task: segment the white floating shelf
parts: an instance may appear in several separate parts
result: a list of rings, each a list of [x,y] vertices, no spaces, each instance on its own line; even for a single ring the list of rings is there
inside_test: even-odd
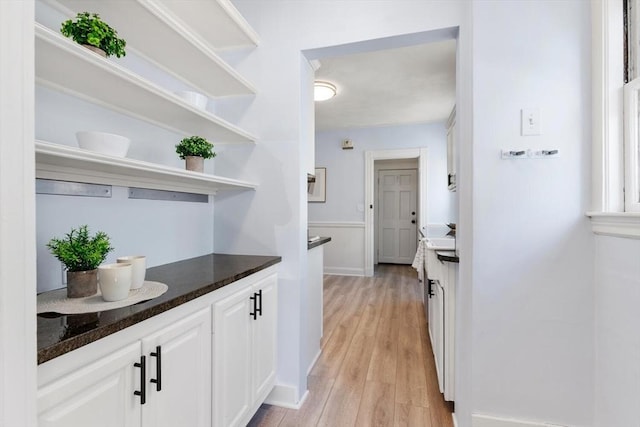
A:
[[[36,141],[36,177],[45,179],[121,186],[202,194],[214,194],[221,190],[255,190],[255,184],[227,178],[184,170],[142,161],[126,158],[121,158],[104,155],[81,149],[42,141]]]
[[[36,70],[36,81],[55,89],[140,119],[161,127],[186,135],[200,135],[216,143],[246,143],[256,141],[254,136],[208,112],[192,106],[174,94],[148,81],[111,61],[98,55],[41,25],[36,22],[35,27]]]
[[[149,0],[58,0],[49,2],[72,18],[76,13],[86,11],[99,14],[104,21],[117,30],[119,36],[127,41],[127,48],[147,59],[160,68],[211,97],[255,94],[255,88],[215,53],[214,48],[222,49],[232,47],[257,44],[257,36],[233,6],[228,1],[204,0],[166,0],[161,2]]]

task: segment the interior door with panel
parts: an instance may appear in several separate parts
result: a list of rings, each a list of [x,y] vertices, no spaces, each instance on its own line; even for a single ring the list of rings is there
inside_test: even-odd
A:
[[[254,290],[250,286],[214,304],[214,350],[215,358],[213,362],[214,372],[213,403],[214,425],[221,427],[226,427],[239,425],[247,413],[251,405],[251,387],[251,352],[252,342],[251,329],[253,302],[250,298]]]
[[[381,170],[379,174],[378,195],[379,216],[378,225],[378,263],[412,264],[417,248],[417,213],[416,209],[417,201],[417,172],[414,168],[406,170]]]
[[[252,389],[253,393],[252,401],[264,400],[273,387],[276,373],[276,361],[277,305],[277,276],[273,275],[264,279],[253,286],[253,292],[257,299],[256,302],[257,308],[252,330],[253,385]]]
[[[111,427],[115,426],[130,427],[141,427],[141,396],[133,394],[135,390],[140,391],[141,365],[140,367],[141,343],[137,341],[44,386],[38,390],[38,427]]]
[[[142,340],[142,351],[147,357],[147,401],[143,408],[143,427],[173,427],[177,426],[206,427],[211,425],[211,309],[207,307],[180,320]]]

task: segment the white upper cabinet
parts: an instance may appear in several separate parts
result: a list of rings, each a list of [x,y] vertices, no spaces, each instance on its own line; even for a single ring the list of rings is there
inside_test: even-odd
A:
[[[210,97],[254,94],[255,90],[252,85],[216,55],[215,50],[257,45],[257,36],[232,5],[227,1],[205,0],[166,0],[162,1],[144,0],[61,0],[57,3],[53,1],[49,2],[71,17],[76,13],[86,11],[99,14],[104,21],[117,30],[119,36],[127,41],[128,48],[189,85],[198,89]]]
[[[171,92],[158,86],[117,64],[94,53],[48,28],[36,23],[36,78],[37,82],[103,106],[152,123],[158,126],[183,134],[196,134],[220,143],[244,143],[256,141],[252,135],[206,111],[190,105]]]

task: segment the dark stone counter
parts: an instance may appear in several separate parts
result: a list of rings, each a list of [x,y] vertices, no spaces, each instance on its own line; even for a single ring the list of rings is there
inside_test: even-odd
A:
[[[274,256],[262,256],[212,254],[150,268],[147,271],[146,280],[162,282],[170,287],[166,293],[154,299],[126,307],[101,312],[76,315],[61,315],[53,313],[44,313],[37,316],[38,364],[40,364],[166,311],[213,291],[280,262],[282,257]]]
[[[456,252],[455,251],[437,250],[436,253],[438,260],[442,261],[447,262],[459,263],[459,258]]]
[[[308,250],[324,244],[329,242],[332,239],[329,237],[320,237],[320,239],[312,242],[308,242]]]

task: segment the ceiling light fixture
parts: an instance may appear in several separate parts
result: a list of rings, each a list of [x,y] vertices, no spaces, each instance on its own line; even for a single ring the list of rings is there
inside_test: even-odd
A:
[[[324,101],[330,99],[336,95],[337,91],[336,86],[330,83],[323,81],[314,81],[314,101]]]

